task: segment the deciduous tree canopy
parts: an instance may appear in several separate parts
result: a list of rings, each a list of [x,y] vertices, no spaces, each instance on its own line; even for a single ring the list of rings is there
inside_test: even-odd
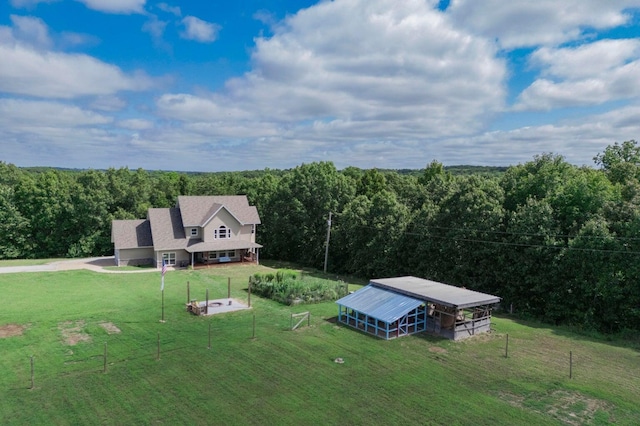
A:
[[[290,170],[194,174],[121,169],[74,171],[20,169],[0,161],[0,258],[72,257],[113,254],[110,236],[112,219],[144,218],[148,208],[174,206],[178,195],[246,194],[259,211],[263,222],[258,231],[258,241],[264,245],[262,257],[291,261],[318,268],[323,268],[328,216],[333,215],[328,271],[371,278],[410,274],[499,295],[505,306],[512,306],[517,313],[556,323],[572,324],[608,332],[640,328],[640,147],[635,140],[612,145],[593,158],[599,169],[573,166],[559,156],[544,153],[531,161],[493,173],[466,167],[456,174],[435,160],[421,171],[363,170],[351,167],[339,172],[330,162],[307,163]]]

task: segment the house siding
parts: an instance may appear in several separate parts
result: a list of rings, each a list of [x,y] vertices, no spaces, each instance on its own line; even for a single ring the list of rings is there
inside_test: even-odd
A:
[[[252,225],[250,224],[251,225],[246,225],[242,226],[239,230],[238,237],[238,239],[245,241],[248,241],[255,242],[255,233],[252,234],[251,229],[252,231]]]
[[[202,238],[204,242],[213,242],[217,240],[214,237],[214,231],[223,225],[231,230],[231,239],[239,239],[241,225],[227,210],[223,208],[214,216],[204,228],[204,234]]]
[[[163,253],[175,253],[176,262],[176,266],[180,267],[181,266],[186,266],[190,263],[191,259],[191,255],[186,250],[179,249],[175,250],[164,250],[155,252],[155,259],[156,267],[160,268],[162,265]],[[151,262],[153,264],[153,258]]]
[[[154,253],[153,248],[134,248],[132,249],[119,249],[117,259],[117,266],[127,266],[150,265],[154,263]]]

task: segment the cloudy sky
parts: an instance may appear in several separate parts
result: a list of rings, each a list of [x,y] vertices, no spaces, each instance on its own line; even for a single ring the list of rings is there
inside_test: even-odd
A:
[[[333,0],[154,1],[150,0],[7,0],[0,2],[0,160],[20,166],[49,166],[79,168],[121,167],[189,171],[216,171],[285,168],[316,161],[333,161],[337,167],[422,168],[434,159],[448,165],[511,165],[530,161],[536,155],[553,151],[576,165],[593,165],[592,158],[611,143],[640,138],[640,0]]]

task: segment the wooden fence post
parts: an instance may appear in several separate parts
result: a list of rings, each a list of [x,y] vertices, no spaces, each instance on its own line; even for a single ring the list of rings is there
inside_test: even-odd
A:
[[[569,378],[572,379],[572,351],[570,351],[570,365],[569,374]]]
[[[231,279],[232,278],[228,277],[228,298],[231,298]]]
[[[508,346],[509,340],[509,336],[507,333],[506,337],[505,352],[505,358],[509,357],[508,356]]]
[[[208,307],[209,295],[209,291],[207,287],[206,292],[206,299],[205,310],[205,314],[208,314]]]
[[[190,284],[188,280],[187,283],[187,303],[190,303]]]
[[[253,314],[253,329],[252,338],[255,339],[255,335],[256,321],[256,317],[254,312]]]
[[[31,389],[34,389],[35,385],[34,384],[34,358],[33,354],[30,358],[31,374]]]

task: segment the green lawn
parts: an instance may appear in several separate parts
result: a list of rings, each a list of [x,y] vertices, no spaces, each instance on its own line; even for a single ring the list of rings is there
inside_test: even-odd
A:
[[[334,303],[289,307],[252,296],[252,309],[209,317],[194,317],[185,311],[187,281],[193,298],[203,301],[208,288],[210,299],[227,297],[227,278],[231,277],[232,297],[247,301],[246,285],[250,274],[268,269],[263,266],[231,266],[200,271],[170,271],[165,278],[165,323],[161,323],[160,274],[105,274],[83,271],[0,275],[0,329],[12,325],[25,327],[22,335],[0,338],[0,424],[364,424],[506,425],[523,424],[636,424],[640,414],[640,352],[623,342],[604,342],[579,336],[557,329],[495,317],[495,334],[457,343],[425,336],[410,336],[386,342],[334,324],[337,308]],[[311,310],[311,327],[289,332],[290,314]],[[35,388],[31,390],[30,357],[34,356]],[[109,334],[102,324],[116,326],[121,332]],[[573,357],[573,378],[569,380],[569,351]],[[107,349],[107,372],[103,372],[105,342]],[[211,350],[207,348],[209,326],[212,332]],[[509,357],[505,357],[506,334],[509,338]],[[343,365],[333,362],[338,357],[345,359]],[[256,338],[252,338],[254,315]],[[80,340],[72,346],[68,339]]]
[[[54,258],[52,259],[18,259],[0,260],[0,267],[20,266],[35,265],[41,265],[48,264],[53,262],[67,260],[71,259],[59,258]]]

